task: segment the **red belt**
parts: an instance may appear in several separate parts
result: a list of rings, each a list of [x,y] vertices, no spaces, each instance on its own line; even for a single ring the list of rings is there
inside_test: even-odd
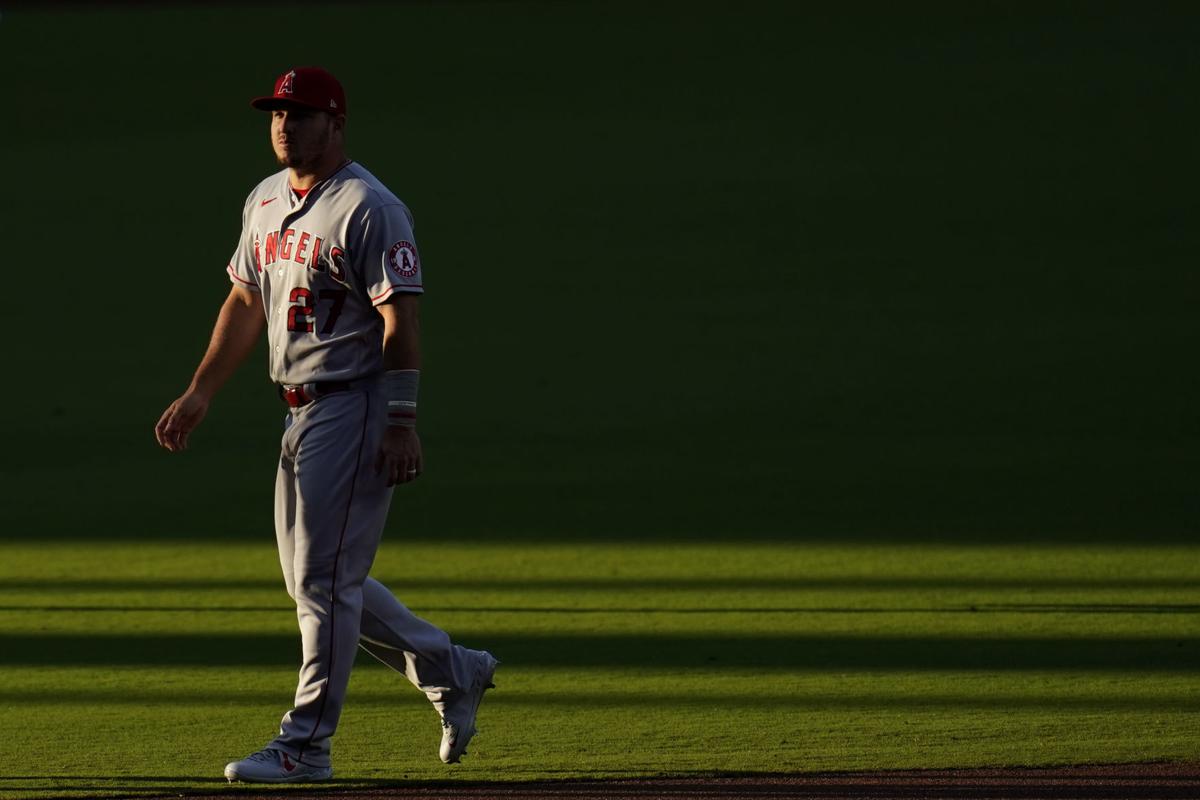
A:
[[[342,381],[328,381],[294,386],[286,386],[280,385],[278,389],[280,397],[290,408],[299,408],[307,405],[320,397],[330,394],[350,390],[350,383]]]

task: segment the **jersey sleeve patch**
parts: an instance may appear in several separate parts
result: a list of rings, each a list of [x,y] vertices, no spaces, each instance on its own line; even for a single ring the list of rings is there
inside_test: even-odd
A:
[[[388,264],[395,274],[402,278],[409,279],[417,275],[419,271],[419,263],[417,251],[413,243],[406,240],[400,240],[391,246],[388,255]]]

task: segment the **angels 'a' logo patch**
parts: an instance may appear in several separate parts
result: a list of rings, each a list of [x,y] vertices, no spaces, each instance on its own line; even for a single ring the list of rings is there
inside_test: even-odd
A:
[[[401,240],[391,247],[388,256],[388,260],[391,267],[400,277],[409,278],[413,277],[419,272],[419,262],[415,246],[409,241]]]

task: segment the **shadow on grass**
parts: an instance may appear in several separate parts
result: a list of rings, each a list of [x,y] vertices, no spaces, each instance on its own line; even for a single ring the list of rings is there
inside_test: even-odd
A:
[[[151,613],[230,613],[253,612],[294,613],[294,607],[281,605],[269,606],[263,605],[227,606],[163,605],[81,605],[58,604],[49,606],[17,605],[0,605],[0,612],[74,613]]]
[[[945,709],[970,709],[1001,712],[1021,710],[1037,711],[1051,708],[1065,711],[1194,713],[1200,710],[1200,696],[1175,694],[1152,697],[1058,695],[1045,691],[1015,696],[907,692],[901,695],[878,692],[834,694],[822,689],[817,692],[656,692],[651,695],[633,692],[507,692],[502,682],[499,689],[488,694],[488,705],[520,709],[605,709],[626,708],[644,713],[648,706],[660,709],[699,710],[725,708],[786,709],[792,712],[870,709],[912,712]],[[279,691],[240,692],[228,690],[108,690],[74,689],[0,691],[0,703],[11,706],[82,705],[95,706],[132,705],[147,706],[287,705],[291,685],[280,684]],[[351,691],[347,700],[350,706],[378,706],[393,709],[410,700],[413,708],[428,708],[424,697],[399,678],[393,691]]]
[[[509,664],[534,667],[710,669],[741,668],[794,671],[867,670],[924,671],[1094,670],[1160,672],[1200,670],[1200,637],[1026,637],[795,635],[791,636],[735,635],[534,634],[461,632],[455,638],[470,645],[486,647]],[[299,662],[299,636],[290,634],[144,634],[140,635],[0,634],[0,665],[19,666],[109,665],[114,666],[183,665],[198,666],[296,666]]]
[[[406,591],[452,591],[475,592],[508,591],[614,591],[645,590],[649,591],[842,590],[866,591],[877,590],[958,590],[976,592],[999,590],[1045,589],[1050,590],[1121,590],[1200,589],[1200,579],[1182,576],[1065,578],[1052,576],[1012,578],[967,575],[961,576],[916,576],[894,577],[856,576],[834,577],[701,577],[505,578],[446,579],[434,577],[399,578],[385,575],[376,577],[401,595]],[[277,590],[282,596],[284,588],[282,579],[215,579],[201,578],[147,579],[114,577],[81,579],[5,579],[1,588],[7,591],[100,592],[263,590]]]
[[[951,770],[915,770],[827,773],[715,772],[711,770],[670,770],[670,777],[645,778],[645,770],[570,770],[570,778],[558,778],[559,770],[544,770],[547,779],[532,781],[427,780],[350,778],[319,784],[320,797],[420,797],[438,800],[465,798],[575,798],[579,800],[615,800],[619,798],[689,798],[702,797],[759,798],[907,798],[952,797],[979,800],[1095,800],[1099,798],[1195,798],[1200,778],[1192,764],[1134,764],[1049,768],[990,768]],[[172,784],[186,790],[193,781],[202,786],[186,795],[202,798],[245,796],[299,797],[311,798],[314,784],[266,787],[230,786],[218,794],[205,794],[212,779],[142,777],[66,776],[51,780],[67,782],[61,791],[133,792],[160,791]],[[0,785],[0,789],[17,790],[34,787]],[[23,777],[11,780],[41,782],[47,779]]]
[[[615,614],[638,613],[676,614],[952,614],[1200,614],[1200,604],[1167,604],[1012,603],[1008,604],[983,604],[945,607],[831,607],[813,606],[771,607],[730,607],[722,606],[702,607],[632,607],[618,606],[596,607],[477,606],[412,606],[415,612],[467,613],[480,614]],[[48,606],[18,605],[0,605],[0,612],[79,613],[211,613],[256,612],[290,613],[294,610],[288,606],[247,605],[243,606],[149,605],[81,605],[60,604]]]
[[[103,787],[111,791],[119,784],[129,782],[182,784],[189,783],[220,784],[226,786],[229,782],[224,777],[171,776],[90,775],[67,775],[46,774],[42,775],[30,775],[0,776],[0,783],[19,781],[104,781],[108,783]]]

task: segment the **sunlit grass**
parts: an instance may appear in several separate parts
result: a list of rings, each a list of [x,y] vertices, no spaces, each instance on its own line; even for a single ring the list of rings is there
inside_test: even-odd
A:
[[[437,719],[422,695],[361,653],[334,752],[337,775],[347,781],[526,778],[732,771],[778,771],[1131,761],[1194,758],[1200,745],[1197,616],[1200,612],[1200,552],[1193,548],[707,545],[461,546],[448,560],[440,543],[385,544],[374,571],[412,607],[468,645],[493,649],[504,661],[480,718],[482,732],[463,765],[450,769],[436,761]],[[218,787],[222,764],[269,741],[294,687],[298,648],[294,617],[270,546],[100,543],[5,545],[0,552],[0,699],[7,752],[0,787],[7,795],[128,793]]]

